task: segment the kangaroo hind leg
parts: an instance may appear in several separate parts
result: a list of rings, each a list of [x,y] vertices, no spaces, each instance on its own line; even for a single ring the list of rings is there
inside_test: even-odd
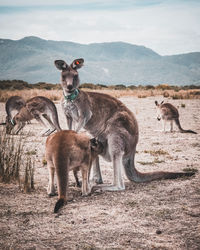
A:
[[[125,186],[123,178],[123,169],[122,158],[123,154],[122,152],[120,153],[114,154],[112,158],[113,162],[113,171],[114,169],[113,178],[113,185],[103,185],[105,184],[95,186],[94,189],[98,189],[99,188],[104,191],[118,191],[125,190]]]
[[[54,179],[55,169],[53,164],[52,161],[47,161],[47,164],[49,172],[49,182],[48,186],[47,191],[49,197],[54,196],[56,195],[56,191],[54,183]]]
[[[83,165],[85,166],[81,166],[82,178],[82,196],[86,196],[90,194],[91,192],[91,187],[89,183],[89,170],[87,165]]]
[[[92,176],[90,181],[91,183],[102,184],[103,182],[102,176],[101,173],[99,161],[99,157],[98,157],[93,161],[92,166],[91,176]]]

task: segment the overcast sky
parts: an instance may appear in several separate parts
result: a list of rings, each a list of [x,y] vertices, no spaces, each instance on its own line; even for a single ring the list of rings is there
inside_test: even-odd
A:
[[[0,38],[20,39],[26,36],[37,36],[44,39],[70,41],[87,44],[97,42],[104,42],[121,41],[139,45],[143,45],[153,50],[162,55],[167,55],[200,51],[200,0],[42,0],[0,0]]]

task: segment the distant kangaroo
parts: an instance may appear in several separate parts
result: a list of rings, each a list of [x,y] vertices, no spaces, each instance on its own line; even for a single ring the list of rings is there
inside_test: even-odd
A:
[[[6,129],[7,133],[11,133],[12,129],[16,126],[15,134],[18,134],[21,129],[25,126],[26,122],[31,120],[35,118],[36,120],[46,127],[45,123],[42,121],[41,117],[43,117],[47,120],[51,127],[51,129],[48,129],[45,133],[41,134],[44,136],[48,136],[49,135],[56,130],[59,131],[61,130],[59,123],[58,118],[57,110],[55,104],[49,99],[45,97],[41,96],[37,96],[32,98],[27,101],[25,106],[21,108],[17,114],[12,118],[12,122],[10,122],[6,125]]]
[[[64,205],[64,203],[67,199],[67,193],[69,181],[69,171],[74,170],[81,170],[82,174],[82,195],[86,195],[90,194],[92,186],[89,182],[89,178],[90,170],[92,162],[97,156],[97,155],[103,151],[103,145],[94,138],[90,140],[88,136],[84,133],[79,134],[74,131],[70,130],[64,130],[56,133],[48,137],[46,143],[46,156],[47,164],[49,171],[49,179],[48,192],[49,196],[55,195],[54,176],[54,172],[56,171],[58,187],[58,201],[57,201],[54,209],[54,213],[57,213],[60,207]]]
[[[61,83],[65,100],[63,103],[63,107],[67,120],[70,129],[72,125],[72,122],[75,123],[76,131],[83,128],[102,143],[104,147],[102,154],[105,160],[113,162],[114,178],[112,186],[105,185],[98,185],[103,190],[108,190],[112,191],[117,190],[124,190],[125,186],[122,173],[124,167],[126,175],[130,181],[139,182],[146,182],[159,179],[171,179],[183,176],[190,176],[195,173],[164,172],[142,173],[135,168],[134,160],[139,134],[137,120],[133,114],[122,102],[115,98],[105,94],[92,92],[86,92],[78,89],[79,84],[78,69],[82,67],[84,60],[82,59],[75,59],[69,66],[64,60],[56,60],[55,65],[61,72]],[[98,162],[93,165],[93,176],[99,184],[101,181],[101,174]]]
[[[171,126],[170,130],[172,133],[173,129],[173,121],[175,122],[178,127],[180,131],[180,132],[185,133],[189,133],[198,134],[194,131],[190,130],[185,130],[181,127],[179,119],[179,113],[176,107],[169,103],[164,103],[164,101],[162,101],[159,105],[157,101],[155,101],[155,103],[157,107],[157,119],[160,120],[162,119],[163,123],[163,131],[165,131],[165,126],[167,121],[168,122],[169,121]]]

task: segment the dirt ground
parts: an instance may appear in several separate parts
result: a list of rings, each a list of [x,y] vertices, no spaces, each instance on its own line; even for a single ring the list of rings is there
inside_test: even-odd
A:
[[[53,210],[57,197],[48,198],[46,190],[48,179],[47,167],[43,165],[46,138],[39,136],[44,129],[34,120],[32,123],[24,128],[23,135],[30,134],[26,139],[26,152],[35,152],[35,191],[25,195],[15,184],[0,184],[0,249],[135,249],[200,249],[200,172],[196,173],[195,177],[156,181],[142,184],[130,183],[124,175],[127,190],[119,192],[97,192],[88,197],[81,197],[81,190],[74,186],[75,181],[70,173],[70,195],[73,199],[61,209],[59,214],[53,214]],[[119,99],[128,106],[136,116],[139,124],[140,134],[136,157],[136,167],[140,172],[161,170],[168,171],[180,171],[191,168],[200,170],[200,100],[168,100],[173,104],[179,107],[180,119],[183,128],[195,130],[199,134],[184,134],[179,132],[176,127],[174,133],[162,132],[162,123],[156,120],[156,111],[154,101],[164,99],[160,97],[136,98],[130,97],[124,97]],[[104,183],[112,183],[112,164],[100,159],[101,167]],[[66,128],[66,122],[59,103],[57,105],[60,123],[62,128]],[[5,117],[5,111],[4,104],[0,102],[1,122]]]

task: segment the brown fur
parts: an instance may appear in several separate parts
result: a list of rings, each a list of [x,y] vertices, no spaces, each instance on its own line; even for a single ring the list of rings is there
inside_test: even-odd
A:
[[[84,133],[79,134],[74,131],[70,130],[63,130],[52,135],[47,138],[46,145],[46,156],[47,164],[49,171],[49,180],[48,193],[50,196],[55,194],[54,179],[54,172],[56,171],[58,187],[58,200],[55,206],[54,212],[57,212],[67,199],[67,193],[69,181],[69,171],[74,170],[81,170],[82,176],[82,195],[88,195],[91,191],[91,187],[89,183],[89,177],[92,161],[96,158],[98,154],[102,152],[103,148],[102,144],[94,139],[90,140],[88,136]]]

